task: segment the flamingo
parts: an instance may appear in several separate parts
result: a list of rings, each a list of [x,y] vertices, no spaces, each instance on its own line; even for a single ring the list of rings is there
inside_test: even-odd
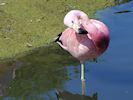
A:
[[[71,55],[79,60],[81,64],[81,81],[83,82],[85,81],[84,74],[84,62],[87,60],[91,59],[95,59],[99,56],[104,53],[107,48],[108,48],[110,39],[108,27],[102,22],[94,19],[89,19],[87,15],[87,14],[80,10],[71,10],[65,15],[64,20],[64,24],[68,27],[65,31],[58,35],[58,36],[55,41],[65,50],[69,52]]]

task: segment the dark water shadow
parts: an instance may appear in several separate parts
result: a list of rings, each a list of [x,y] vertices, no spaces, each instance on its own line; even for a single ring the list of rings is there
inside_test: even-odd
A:
[[[114,12],[115,14],[119,14],[132,12],[131,10],[124,10],[120,11]]]
[[[79,61],[78,61],[72,57],[69,53],[60,48],[56,43],[40,48],[34,50],[28,54],[22,57],[17,57],[0,63],[5,70],[3,69],[4,70],[0,69],[4,72],[3,74],[1,73],[2,78],[0,78],[0,84],[1,82],[0,88],[0,92],[3,99],[24,100],[57,100],[56,89],[60,89],[63,90],[63,86],[66,81],[71,80],[66,66],[71,65],[76,65],[75,68],[79,63]],[[64,98],[70,98],[68,97],[72,96],[72,98],[82,97],[82,98],[78,100],[87,100],[84,98],[91,98],[88,100],[96,100],[89,96],[82,96],[78,94],[76,94],[76,95],[69,92],[59,92],[59,93],[58,97],[62,97],[67,96]],[[68,95],[64,95],[64,93],[66,94]]]
[[[51,44],[51,45],[34,50],[25,56],[24,57],[20,57],[14,58],[11,60],[5,61],[0,63],[0,68],[1,66],[0,72],[1,70],[0,77],[0,95],[3,96],[13,97],[20,98],[22,97],[26,99],[27,98],[31,97],[31,98],[40,93],[49,91],[50,90],[56,88],[61,88],[63,84],[66,80],[69,80],[65,66],[76,64],[78,64],[78,61],[65,51],[60,48],[57,44]]]

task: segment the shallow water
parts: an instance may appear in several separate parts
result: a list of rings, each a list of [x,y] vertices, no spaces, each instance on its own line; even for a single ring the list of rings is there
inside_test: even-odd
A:
[[[35,50],[25,56],[20,58],[16,58],[6,61],[2,61],[0,65],[1,70],[0,71],[0,95],[3,95],[2,100],[57,100],[56,93],[55,95],[56,89],[60,89],[66,91],[70,93],[82,95],[81,94],[80,68],[79,62],[58,46],[53,42],[51,45]],[[99,11],[96,14],[96,18],[102,21],[108,25],[110,30],[111,40],[110,45],[108,49],[102,56],[98,58],[98,63],[92,62],[86,62],[85,65],[86,66],[85,71],[86,84],[85,93],[86,96],[91,96],[95,93],[97,93],[97,100],[133,100],[133,53],[132,55],[133,48],[132,44],[133,42],[132,35],[133,29],[133,0],[131,2]],[[115,13],[121,11],[124,13]],[[124,12],[125,11],[131,11],[129,12]]]

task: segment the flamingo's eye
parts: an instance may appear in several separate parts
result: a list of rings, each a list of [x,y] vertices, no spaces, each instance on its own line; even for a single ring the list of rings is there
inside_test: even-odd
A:
[[[74,21],[71,22],[74,23]]]

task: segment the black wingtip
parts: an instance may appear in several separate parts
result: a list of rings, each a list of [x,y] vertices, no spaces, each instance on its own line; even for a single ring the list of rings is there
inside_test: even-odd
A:
[[[62,32],[59,34],[58,35],[54,40],[54,42],[60,42],[62,45],[62,41],[60,39],[61,34],[62,36]]]
[[[59,39],[62,34],[62,32],[59,34],[58,35],[55,39],[54,42],[56,42],[61,41]]]

